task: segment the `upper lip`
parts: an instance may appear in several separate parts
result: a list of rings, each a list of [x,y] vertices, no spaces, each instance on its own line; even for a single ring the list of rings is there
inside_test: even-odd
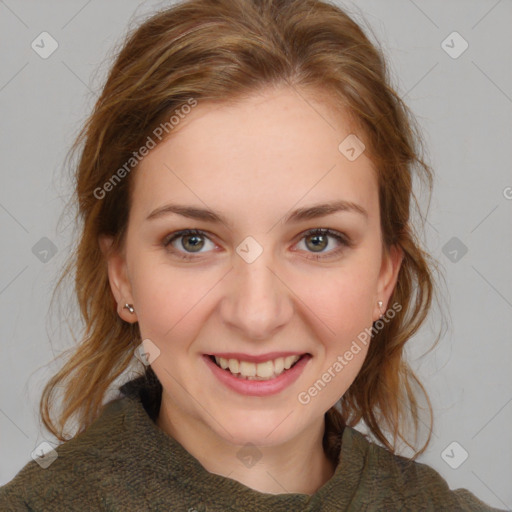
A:
[[[224,358],[229,360],[230,359],[236,359],[241,361],[245,361],[257,363],[273,360],[283,357],[284,358],[290,356],[302,356],[308,354],[307,352],[282,351],[284,352],[273,352],[264,354],[256,355],[234,352],[229,352],[206,354],[211,356]]]

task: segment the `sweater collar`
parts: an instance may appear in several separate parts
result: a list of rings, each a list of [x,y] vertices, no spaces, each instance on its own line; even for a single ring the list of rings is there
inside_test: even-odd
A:
[[[146,466],[150,462],[155,471],[160,472],[163,477],[174,480],[178,483],[185,493],[198,500],[196,509],[201,510],[198,502],[221,504],[225,510],[234,510],[255,509],[272,511],[296,509],[331,511],[343,509],[349,505],[356,493],[360,492],[365,486],[363,481],[370,481],[366,469],[370,464],[369,460],[372,455],[371,445],[362,434],[347,425],[343,432],[338,464],[332,477],[312,495],[297,493],[269,494],[256,491],[233,479],[209,472],[177,441],[158,427],[155,422],[159,411],[162,388],[156,377],[150,378],[146,375],[122,385],[120,389],[125,398],[115,401],[116,405],[112,407],[122,416],[123,432],[123,446],[137,452],[137,460]]]

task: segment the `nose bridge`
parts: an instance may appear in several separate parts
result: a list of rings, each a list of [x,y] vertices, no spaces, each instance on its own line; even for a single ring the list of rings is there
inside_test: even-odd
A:
[[[289,320],[292,310],[287,288],[283,285],[278,277],[279,271],[275,268],[275,263],[271,249],[264,249],[260,244],[256,245],[254,239],[242,242],[237,249],[237,254],[234,254],[234,271],[231,277],[233,284],[230,288],[229,297],[225,298],[230,306],[224,309],[224,320],[229,323],[244,331],[247,337],[253,339],[261,339],[268,338],[277,329]]]

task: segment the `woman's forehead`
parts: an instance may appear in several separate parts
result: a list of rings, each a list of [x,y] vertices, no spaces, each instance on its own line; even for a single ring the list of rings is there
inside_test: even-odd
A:
[[[173,197],[205,198],[221,197],[225,203],[238,202],[254,205],[280,202],[291,206],[307,196],[308,203],[339,199],[360,203],[368,210],[376,197],[376,178],[371,161],[357,145],[353,147],[359,153],[355,159],[348,158],[355,153],[346,153],[346,140],[352,145],[353,138],[359,140],[351,131],[350,123],[323,103],[309,103],[294,91],[290,89],[255,96],[230,105],[212,105],[199,103],[173,134],[161,143],[146,156],[135,171],[136,192],[134,196],[146,209]]]

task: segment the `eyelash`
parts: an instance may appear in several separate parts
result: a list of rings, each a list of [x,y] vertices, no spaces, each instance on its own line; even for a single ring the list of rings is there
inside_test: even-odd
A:
[[[299,241],[300,241],[309,236],[330,236],[336,239],[342,245],[338,248],[323,254],[328,254],[328,256],[311,253],[313,255],[306,258],[319,261],[318,260],[330,258],[336,256],[344,250],[344,249],[353,245],[350,239],[345,235],[339,232],[326,228],[315,228],[303,233]],[[184,253],[175,249],[171,244],[177,239],[186,236],[196,235],[210,239],[207,234],[203,231],[195,229],[186,229],[171,234],[166,237],[163,242],[164,247],[182,259],[187,260],[193,260],[199,258],[192,253]]]

